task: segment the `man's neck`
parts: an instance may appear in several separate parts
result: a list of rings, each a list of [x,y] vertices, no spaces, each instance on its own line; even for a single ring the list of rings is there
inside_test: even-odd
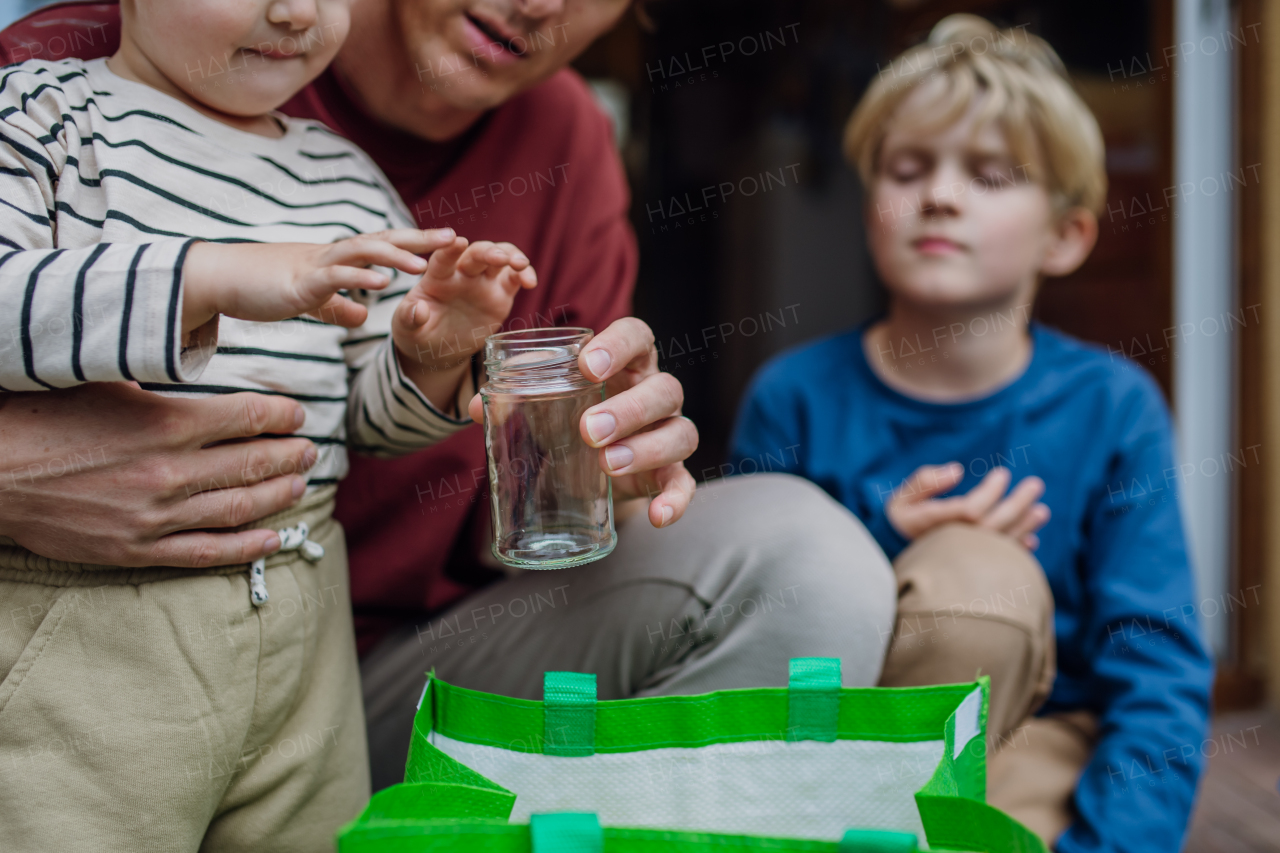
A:
[[[982,397],[1010,383],[1025,371],[1033,352],[1028,330],[1033,292],[978,309],[939,309],[935,306],[922,306],[894,297],[887,317],[869,328],[864,337],[864,351],[874,373],[889,386],[913,398],[938,402],[953,402]]]
[[[463,109],[447,101],[420,78],[414,59],[407,51],[391,2],[366,2],[359,15],[353,15],[350,33],[334,63],[335,71],[358,97],[363,110],[383,123],[430,141],[442,142],[458,137],[479,120],[485,111]]]

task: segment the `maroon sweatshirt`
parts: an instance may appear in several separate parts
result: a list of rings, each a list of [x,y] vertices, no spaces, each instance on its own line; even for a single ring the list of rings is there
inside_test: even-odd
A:
[[[430,142],[378,122],[331,68],[282,108],[288,115],[321,120],[365,149],[389,177],[422,228],[450,226],[466,238],[512,242],[528,255],[540,275],[538,288],[519,292],[503,330],[552,325],[577,325],[599,330],[629,312],[637,265],[637,246],[628,218],[629,194],[608,122],[579,76],[566,69],[492,110],[462,136],[444,143]],[[398,459],[376,460],[352,455],[350,474],[338,489],[337,514],[347,533],[359,651],[363,654],[392,627],[442,609],[484,582],[469,556],[487,532],[487,474],[482,431],[473,425],[434,447]],[[109,56],[118,48],[120,25],[117,3],[61,3],[37,11],[0,32],[0,63]]]

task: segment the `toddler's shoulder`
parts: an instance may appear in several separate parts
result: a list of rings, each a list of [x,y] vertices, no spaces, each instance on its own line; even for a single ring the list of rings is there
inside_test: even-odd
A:
[[[353,142],[320,121],[293,117],[278,112],[273,114],[292,131],[301,131],[295,134],[299,141],[296,150],[304,181],[331,181],[345,184],[360,192],[373,192],[380,200],[379,206],[387,209],[388,227],[416,227],[415,221],[386,175],[367,153]]]
[[[84,63],[76,58],[58,61],[30,60],[0,68],[0,116],[7,118],[15,112],[31,112],[32,107],[42,108],[57,107],[64,110],[72,103],[82,102],[91,92]]]
[[[303,158],[332,169],[371,172],[381,175],[381,171],[367,154],[349,139],[318,120],[294,117],[276,111],[275,115],[296,138],[297,153]]]
[[[59,61],[32,60],[0,68],[0,121],[7,132],[3,141],[21,156],[52,171],[61,171],[67,144],[68,130],[76,128],[94,94],[82,61],[70,59]]]

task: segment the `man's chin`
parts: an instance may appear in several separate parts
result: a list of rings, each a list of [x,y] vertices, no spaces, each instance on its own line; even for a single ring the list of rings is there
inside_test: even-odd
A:
[[[511,81],[480,63],[473,63],[455,54],[432,62],[419,64],[419,79],[424,90],[430,92],[458,109],[473,111],[489,110],[498,106],[520,90],[519,81]],[[449,69],[442,73],[421,73],[424,67],[431,70],[442,68]]]
[[[511,85],[500,85],[482,79],[474,83],[464,81],[453,87],[439,87],[434,90],[436,94],[458,109],[469,111],[484,111],[496,108],[518,92],[518,88]]]

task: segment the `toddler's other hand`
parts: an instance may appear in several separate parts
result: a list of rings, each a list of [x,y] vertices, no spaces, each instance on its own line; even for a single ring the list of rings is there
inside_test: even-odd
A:
[[[955,461],[941,466],[922,465],[891,496],[886,506],[886,514],[892,526],[906,539],[914,539],[943,524],[959,521],[977,525],[1010,536],[1034,552],[1040,543],[1036,533],[1050,518],[1050,507],[1037,501],[1044,493],[1044,482],[1037,476],[1026,477],[1006,496],[1012,474],[1004,467],[995,467],[967,494],[945,498],[936,498],[960,483],[964,473],[963,466]]]
[[[483,347],[485,338],[498,329],[508,316],[516,293],[522,288],[531,289],[537,285],[536,274],[527,257],[512,244],[481,241],[469,245],[465,238],[459,237],[431,255],[425,274],[397,309],[392,323],[393,338],[401,354],[402,367],[416,376],[457,368]]]
[[[346,327],[358,327],[367,318],[367,309],[340,294],[340,290],[381,290],[391,281],[387,275],[367,267],[384,266],[419,275],[427,268],[427,261],[418,256],[452,244],[455,236],[451,228],[434,230],[398,229],[354,237],[329,244],[282,243],[270,244],[219,244],[199,242],[190,247],[184,267],[183,330],[189,333],[217,314],[253,321],[270,322],[307,314],[328,323]]]

